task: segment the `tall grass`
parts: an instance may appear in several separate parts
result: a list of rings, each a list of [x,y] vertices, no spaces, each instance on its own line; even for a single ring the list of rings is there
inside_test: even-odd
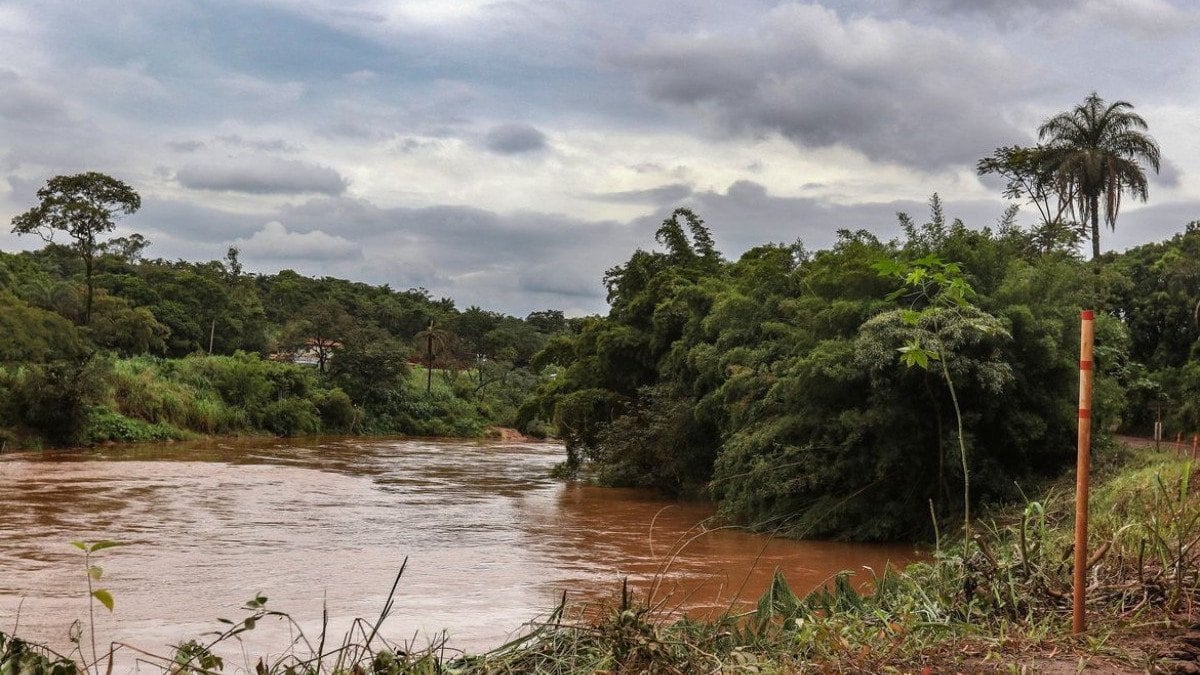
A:
[[[248,430],[249,422],[246,412],[222,400],[217,392],[210,387],[198,386],[196,379],[189,382],[164,371],[159,361],[147,356],[116,361],[113,365],[110,381],[111,406],[118,412],[127,417],[144,420],[156,424],[167,424],[177,428],[206,434],[227,433]]]

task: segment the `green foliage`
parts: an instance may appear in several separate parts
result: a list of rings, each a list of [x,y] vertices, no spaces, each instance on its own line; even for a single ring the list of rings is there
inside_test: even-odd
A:
[[[88,423],[90,406],[97,401],[102,390],[101,367],[96,361],[90,359],[82,361],[59,361],[41,364],[31,364],[15,369],[0,371],[0,391],[7,393],[0,405],[3,418],[15,426],[26,427],[52,445],[73,445],[79,442]]]
[[[185,433],[178,429],[162,423],[151,424],[141,420],[130,418],[102,407],[91,409],[82,442],[88,446],[106,442],[137,442],[178,440],[188,437]]]
[[[97,649],[94,612],[94,604],[99,603],[112,614],[114,607],[114,598],[109,590],[101,588],[96,588],[94,584],[102,579],[104,572],[100,566],[93,563],[93,555],[103,550],[125,545],[120,542],[109,540],[85,541],[77,540],[69,543],[84,553],[84,570],[87,583],[89,612],[87,625],[91,646],[91,661],[85,663],[85,671],[90,669],[98,675],[101,657]],[[72,636],[72,641],[76,643],[76,653],[85,660],[82,643],[82,631]]]
[[[246,274],[233,248],[223,261],[193,262],[145,258],[148,241],[136,234],[104,242],[99,237],[83,242],[91,253],[85,258],[78,248],[51,243],[39,251],[0,254],[0,435],[9,443],[37,446],[157,438],[195,433],[351,431],[478,435],[487,425],[512,425],[528,392],[542,381],[529,364],[549,336],[568,332],[570,322],[558,311],[534,312],[525,320],[473,307],[460,312],[449,299],[432,299],[424,289],[399,290],[330,278],[307,278],[287,269],[275,275]],[[436,354],[427,381],[445,380],[448,397],[425,392],[430,401],[414,401],[419,392],[407,376],[415,342],[424,349],[430,325],[434,325]],[[316,353],[316,372],[288,362]],[[47,225],[37,230],[49,237],[53,228]],[[312,424],[314,405],[320,425]]]
[[[1114,230],[1123,192],[1143,201],[1148,199],[1148,179],[1141,163],[1146,163],[1157,172],[1160,166],[1160,151],[1156,142],[1146,133],[1147,125],[1143,118],[1132,111],[1133,106],[1124,100],[1107,104],[1094,91],[1083,103],[1046,121],[1038,130],[1039,139],[1045,141],[1042,162],[1052,171],[1053,179],[1060,187],[1059,192],[1067,195],[1080,222],[1090,225],[1094,260],[1100,257],[1100,214],[1103,209],[1105,223]]]
[[[657,488],[668,493],[699,495],[710,474],[715,456],[713,443],[707,441],[712,431],[695,417],[691,399],[673,394],[664,384],[645,388],[638,393],[636,408],[619,417],[603,428],[592,456],[599,468],[597,476],[600,481],[609,484]]]
[[[314,397],[314,403],[320,415],[321,425],[324,430],[342,432],[353,432],[360,413],[355,407],[350,397],[341,389],[336,387],[324,392],[318,392]]]
[[[16,637],[10,636],[0,630],[0,672],[4,675],[76,675],[80,672],[75,662],[60,656],[52,657],[44,650],[38,648]]]
[[[51,178],[37,193],[39,205],[13,218],[13,234],[36,234],[47,242],[52,242],[56,233],[65,233],[71,240],[70,249],[84,262],[87,291],[82,324],[90,323],[93,301],[93,274],[96,256],[103,251],[104,243],[98,238],[116,228],[117,214],[132,214],[141,207],[140,196],[127,184],[99,172],[89,172],[81,174]]]
[[[1030,245],[1030,235],[1010,224],[1001,231],[974,231],[946,218],[935,195],[929,221],[920,225],[903,215],[904,242],[883,242],[866,232],[842,231],[833,249],[809,253],[798,245],[758,246],[731,263],[706,248],[703,232],[689,239],[677,214],[658,231],[667,253],[639,251],[605,277],[612,309],[607,317],[578,322],[572,332],[552,338],[532,364],[557,369],[521,409],[521,422],[552,421],[568,448],[568,462],[591,460],[590,476],[606,484],[651,485],[673,494],[693,494],[705,485],[726,517],[756,528],[800,536],[894,539],[930,534],[929,502],[941,519],[964,515],[966,506],[1013,496],[1013,481],[1041,480],[1068,465],[1073,435],[1079,301],[1099,306],[1119,279],[1107,271],[1098,274],[1058,250],[1044,252]],[[1100,337],[1108,364],[1128,363],[1127,342],[1111,324]],[[1123,405],[1112,379],[1103,387],[1110,420]],[[964,484],[964,465],[970,468],[970,500],[951,487]],[[897,369],[898,359],[918,367]]]
[[[333,382],[337,383],[355,403],[369,407],[385,405],[392,393],[402,388],[407,379],[408,367],[406,358],[409,353],[408,347],[382,330],[369,328],[354,331],[346,335],[342,344],[334,352],[334,357],[330,365],[330,374]]]
[[[313,434],[321,430],[321,419],[320,411],[310,399],[293,396],[274,401],[266,405],[260,413],[260,423],[262,427],[279,436],[293,436]]]
[[[8,366],[26,363],[42,363],[65,360],[76,360],[86,357],[90,351],[82,335],[70,322],[58,314],[32,306],[7,291],[0,291],[0,364]]]

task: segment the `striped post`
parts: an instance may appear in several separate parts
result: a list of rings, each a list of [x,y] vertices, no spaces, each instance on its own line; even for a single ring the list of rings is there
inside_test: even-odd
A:
[[[1089,483],[1093,370],[1094,313],[1091,309],[1081,312],[1081,329],[1077,461],[1077,481],[1073,589],[1073,633],[1077,635],[1086,630],[1086,619],[1084,603],[1087,556],[1088,500]]]

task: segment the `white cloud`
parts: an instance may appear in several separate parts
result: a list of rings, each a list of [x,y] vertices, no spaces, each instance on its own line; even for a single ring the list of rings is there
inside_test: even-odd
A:
[[[280,82],[267,80],[241,73],[233,73],[216,79],[216,84],[231,94],[238,96],[252,96],[280,103],[297,101],[303,96],[306,90],[306,86],[303,82],[291,81]]]
[[[234,243],[247,259],[329,261],[335,261],[362,258],[362,250],[360,246],[347,239],[317,230],[302,233],[289,231],[283,224],[277,221],[272,221],[267,223],[258,231],[248,238],[239,238]]]

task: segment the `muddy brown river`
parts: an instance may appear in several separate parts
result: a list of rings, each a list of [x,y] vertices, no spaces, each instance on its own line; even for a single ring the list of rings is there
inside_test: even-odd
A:
[[[115,611],[96,611],[97,642],[126,642],[157,654],[169,653],[168,645],[220,628],[217,617],[241,618],[240,604],[260,592],[269,597],[268,607],[290,613],[310,636],[320,632],[322,607],[328,608],[331,634],[340,636],[355,617],[376,618],[403,560],[408,559],[383,635],[393,642],[426,645],[444,633],[450,648],[477,651],[497,646],[556,605],[564,590],[576,606],[594,606],[614,598],[624,577],[643,596],[656,586],[662,613],[685,612],[698,617],[756,600],[778,566],[798,592],[812,589],[841,569],[856,570],[862,580],[873,570],[915,559],[914,547],[783,540],[710,525],[711,505],[665,501],[649,492],[592,487],[550,479],[547,472],[564,457],[562,447],[551,444],[356,438],[315,440],[227,441],[0,455],[0,630],[43,642],[66,652],[70,624],[89,615],[83,557],[70,541],[108,539],[126,544],[96,554],[105,575],[99,585],[113,592]],[[231,665],[243,667],[261,653],[280,653],[290,638],[286,623],[265,621],[240,644],[225,646]],[[136,666],[127,652],[121,662]]]

